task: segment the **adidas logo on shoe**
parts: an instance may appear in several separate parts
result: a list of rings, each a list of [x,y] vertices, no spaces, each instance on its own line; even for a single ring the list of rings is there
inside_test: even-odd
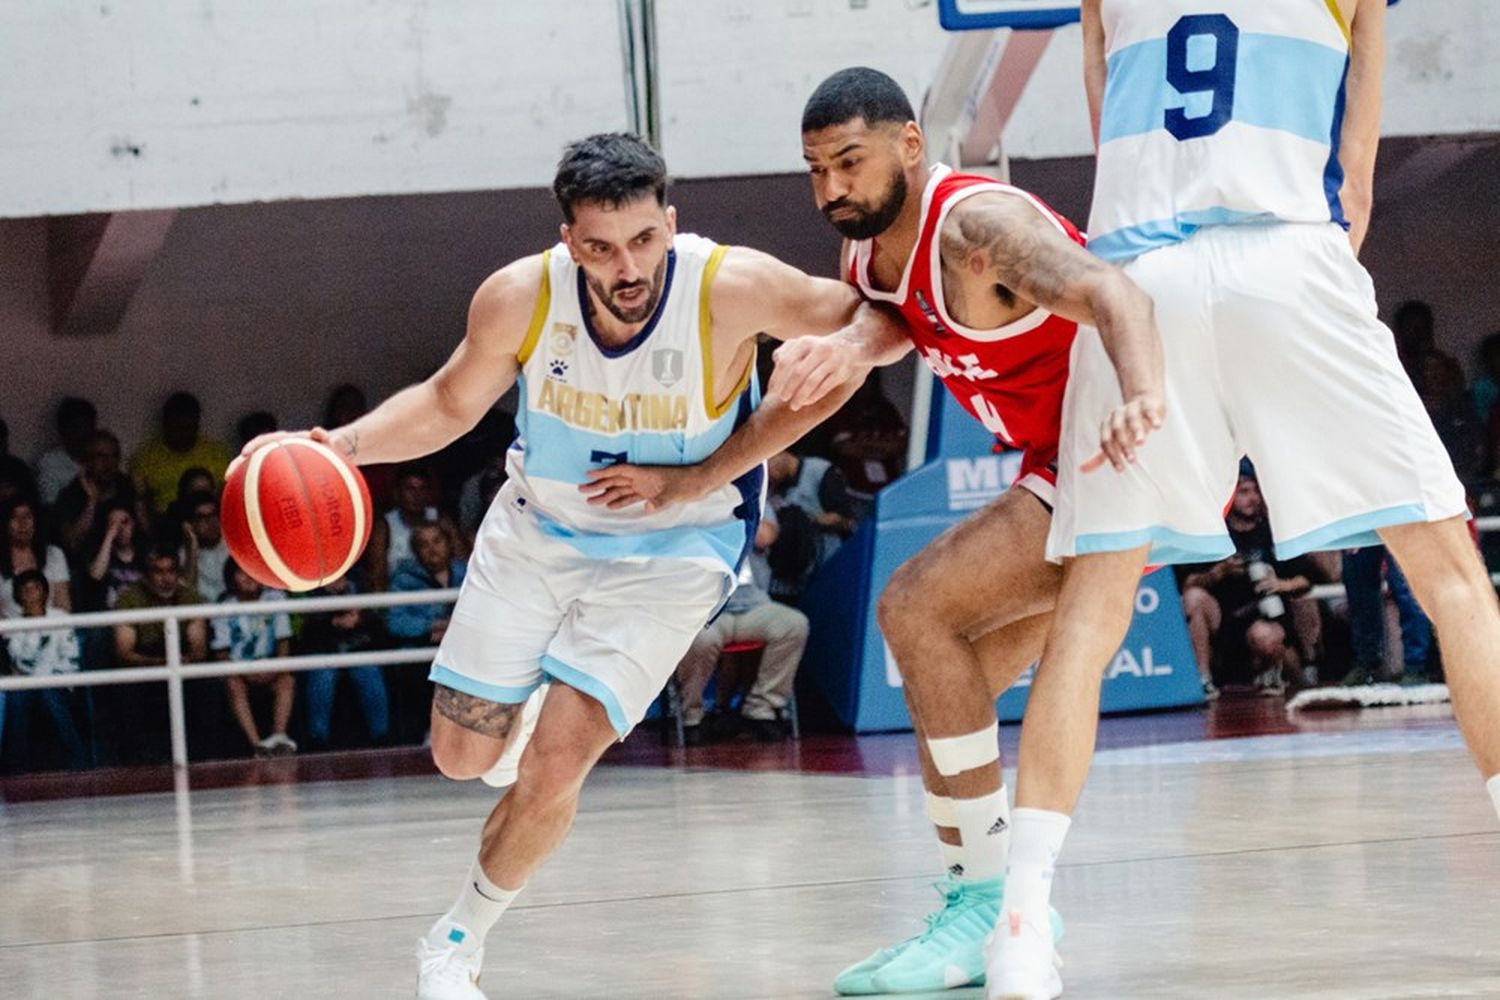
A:
[[[987,835],[992,836],[1002,832],[1008,827],[1004,817],[999,817],[993,825],[987,830]]]

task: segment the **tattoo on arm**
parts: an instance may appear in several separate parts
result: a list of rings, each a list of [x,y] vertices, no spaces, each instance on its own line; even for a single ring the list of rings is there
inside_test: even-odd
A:
[[[498,739],[505,739],[511,731],[523,705],[498,703],[480,698],[437,684],[434,694],[434,705],[439,714],[466,729]]]
[[[1015,205],[989,202],[955,214],[957,226],[944,226],[942,254],[961,268],[976,254],[982,254],[985,265],[996,282],[1034,304],[1057,312],[1060,306],[1071,313],[1087,302],[1087,283],[1109,266],[1070,240],[1035,208],[1005,195]]]
[[[348,452],[348,457],[352,458],[356,456],[358,452],[359,440],[359,434],[357,430],[350,429],[344,436],[347,442]]]

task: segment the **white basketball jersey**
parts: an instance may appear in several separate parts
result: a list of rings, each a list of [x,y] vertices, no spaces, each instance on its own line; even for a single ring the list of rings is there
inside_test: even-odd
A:
[[[1101,0],[1107,69],[1089,247],[1108,260],[1127,260],[1155,248],[1184,240],[1202,226],[1263,222],[1346,223],[1338,196],[1344,177],[1338,158],[1349,53],[1349,32],[1335,0]]]
[[[669,253],[661,296],[652,318],[631,341],[615,349],[603,345],[592,328],[585,276],[562,243],[544,254],[544,279],[528,335],[520,353],[518,436],[508,454],[508,471],[522,502],[533,505],[543,529],[600,558],[667,557],[705,558],[735,568],[752,540],[763,502],[763,466],[696,501],[648,514],[641,504],[618,511],[590,505],[578,489],[589,470],[613,464],[686,465],[702,462],[746,420],[760,399],[753,356],[732,392],[723,401],[714,398],[709,288],[726,249],[696,235],[678,234]]]

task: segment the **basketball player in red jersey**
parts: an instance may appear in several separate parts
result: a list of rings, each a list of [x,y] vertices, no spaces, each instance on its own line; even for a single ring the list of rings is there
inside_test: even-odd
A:
[[[1026,191],[927,162],[923,135],[900,85],[875,69],[853,68],[836,73],[817,88],[804,109],[801,136],[818,206],[845,239],[844,274],[870,300],[888,303],[902,313],[905,338],[891,330],[805,339],[779,348],[769,392],[796,408],[811,405],[831,390],[901,357],[913,347],[964,407],[1005,445],[1025,451],[1016,487],[935,540],[893,574],[878,603],[878,622],[899,666],[919,748],[929,816],[936,826],[948,875],[937,884],[944,900],[923,934],[877,952],[839,975],[834,988],[846,995],[933,991],[976,984],[985,976],[984,942],[1000,912],[1011,824],[1025,824],[1027,809],[1011,815],[1001,773],[995,701],[1040,654],[1062,581],[1061,569],[1044,558],[1054,496],[1061,411],[1077,325],[1095,326],[1115,365],[1125,402],[1100,427],[1101,451],[1090,465],[1130,463],[1139,444],[1163,421],[1162,362],[1150,300],[1117,269],[1086,252],[1078,229]],[[752,421],[697,467],[662,469],[617,466],[598,471],[592,490],[598,503],[663,505],[700,495],[789,443],[790,422]]]

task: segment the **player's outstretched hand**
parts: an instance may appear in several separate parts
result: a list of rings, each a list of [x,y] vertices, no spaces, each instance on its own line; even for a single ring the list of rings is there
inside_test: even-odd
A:
[[[1106,461],[1121,472],[1136,461],[1136,449],[1142,446],[1151,432],[1161,428],[1166,415],[1165,403],[1160,394],[1152,392],[1137,395],[1116,408],[1100,427],[1100,451],[1080,466],[1082,472],[1089,473],[1101,468]]]
[[[592,505],[620,509],[644,502],[648,513],[676,504],[699,499],[708,492],[695,466],[644,466],[619,464],[587,471],[589,481],[578,487]]]
[[[767,388],[767,394],[776,396],[786,402],[792,410],[797,410],[814,404],[835,388],[856,376],[859,367],[848,347],[831,337],[802,337],[784,343],[773,352],[775,367]]]

